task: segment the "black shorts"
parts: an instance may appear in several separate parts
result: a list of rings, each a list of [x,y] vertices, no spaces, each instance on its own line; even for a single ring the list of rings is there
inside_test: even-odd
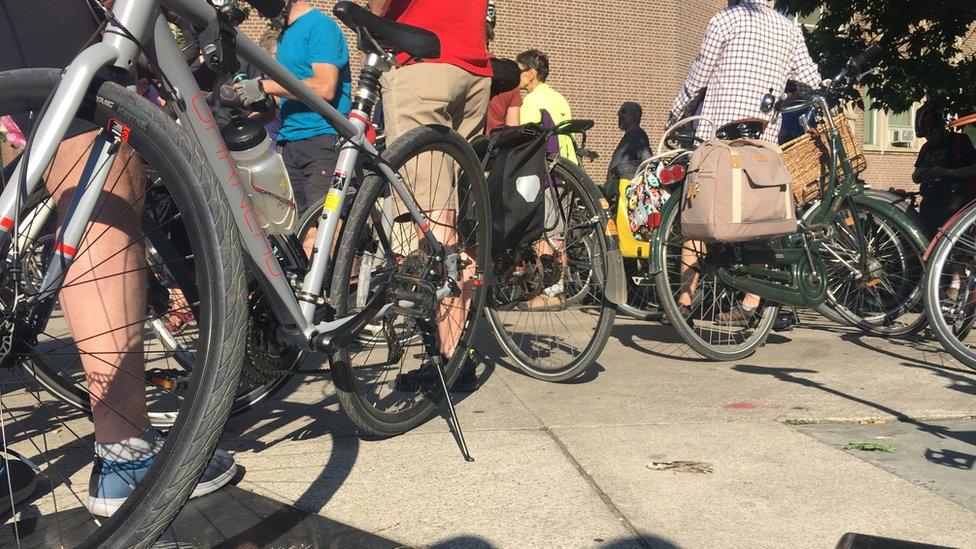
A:
[[[332,181],[339,153],[338,147],[339,137],[332,135],[322,135],[306,139],[281,143],[281,153],[295,194],[295,198],[300,214],[304,214],[309,207],[321,207]]]
[[[27,68],[65,68],[86,45],[98,30],[99,24],[86,0],[0,0],[0,71]],[[69,128],[68,137],[96,129],[92,125],[75,121]],[[98,75],[103,78],[112,78],[111,71],[103,70]],[[26,121],[15,116],[15,121],[25,130]]]
[[[64,68],[84,47],[98,29],[98,23],[86,0],[0,0],[0,71],[22,68]]]
[[[962,189],[948,188],[933,189],[924,194],[919,210],[920,217],[924,225],[924,229],[930,238],[934,237],[938,230],[953,216],[969,202],[968,196]]]

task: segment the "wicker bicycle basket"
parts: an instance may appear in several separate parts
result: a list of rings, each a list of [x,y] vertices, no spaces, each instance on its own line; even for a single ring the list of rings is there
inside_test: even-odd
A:
[[[792,188],[796,204],[800,206],[807,204],[819,198],[827,184],[829,175],[827,160],[830,156],[829,139],[829,129],[826,124],[821,124],[819,128],[783,145],[782,159],[792,176]],[[856,137],[844,115],[839,113],[834,119],[835,125],[839,128],[843,144],[849,158],[855,174],[862,173],[867,167],[861,143]],[[838,162],[838,173],[843,174],[839,160]]]

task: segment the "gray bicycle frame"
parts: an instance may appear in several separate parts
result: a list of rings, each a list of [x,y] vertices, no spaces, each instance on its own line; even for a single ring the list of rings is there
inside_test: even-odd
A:
[[[313,338],[322,334],[337,333],[357,319],[353,316],[314,325],[312,319],[329,270],[330,253],[316,253],[302,285],[300,302],[273,251],[268,236],[259,223],[246,190],[204,95],[200,90],[161,11],[161,5],[202,28],[216,19],[216,10],[204,0],[116,0],[113,12],[120,25],[141,41],[175,91],[179,120],[196,138],[232,210],[245,253],[275,315],[282,326],[282,335],[293,344],[311,348]],[[14,226],[18,207],[37,186],[44,171],[54,157],[98,70],[111,65],[131,74],[140,53],[138,46],[110,24],[101,41],[83,50],[65,70],[48,109],[38,123],[27,163],[19,162],[9,180],[19,184],[7,185],[0,197],[0,238]],[[355,175],[360,149],[376,154],[376,150],[365,137],[366,123],[359,118],[347,119],[245,36],[237,32],[237,54],[326,119],[344,139],[331,188],[323,207],[315,242],[316,250],[331,250],[350,182]],[[54,293],[59,289],[76,252],[119,149],[120,138],[104,127],[96,138],[77,190],[70,203],[55,250],[57,261],[52,261],[43,281],[41,295]],[[443,255],[444,248],[431,232],[429,223],[397,174],[384,163],[375,166],[399,196],[437,256]],[[367,57],[367,64],[388,68],[387,60],[374,54]],[[384,305],[373,317],[385,315],[392,306]],[[437,292],[442,299],[448,283]]]

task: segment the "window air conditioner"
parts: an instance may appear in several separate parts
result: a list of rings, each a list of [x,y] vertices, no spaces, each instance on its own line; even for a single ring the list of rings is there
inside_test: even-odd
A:
[[[891,131],[891,144],[897,146],[911,146],[915,140],[915,133],[913,129],[895,129]]]

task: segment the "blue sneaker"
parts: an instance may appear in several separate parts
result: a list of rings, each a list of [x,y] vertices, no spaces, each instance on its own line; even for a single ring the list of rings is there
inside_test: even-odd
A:
[[[110,459],[100,448],[96,448],[96,457],[90,480],[87,507],[93,515],[105,517],[111,516],[123,503],[145,476],[154,462],[155,457],[161,449],[163,440],[160,435],[151,449],[142,459],[123,461]],[[237,466],[232,456],[223,450],[217,449],[208,463],[198,483],[190,496],[191,499],[214,492],[229,483],[237,472]]]

